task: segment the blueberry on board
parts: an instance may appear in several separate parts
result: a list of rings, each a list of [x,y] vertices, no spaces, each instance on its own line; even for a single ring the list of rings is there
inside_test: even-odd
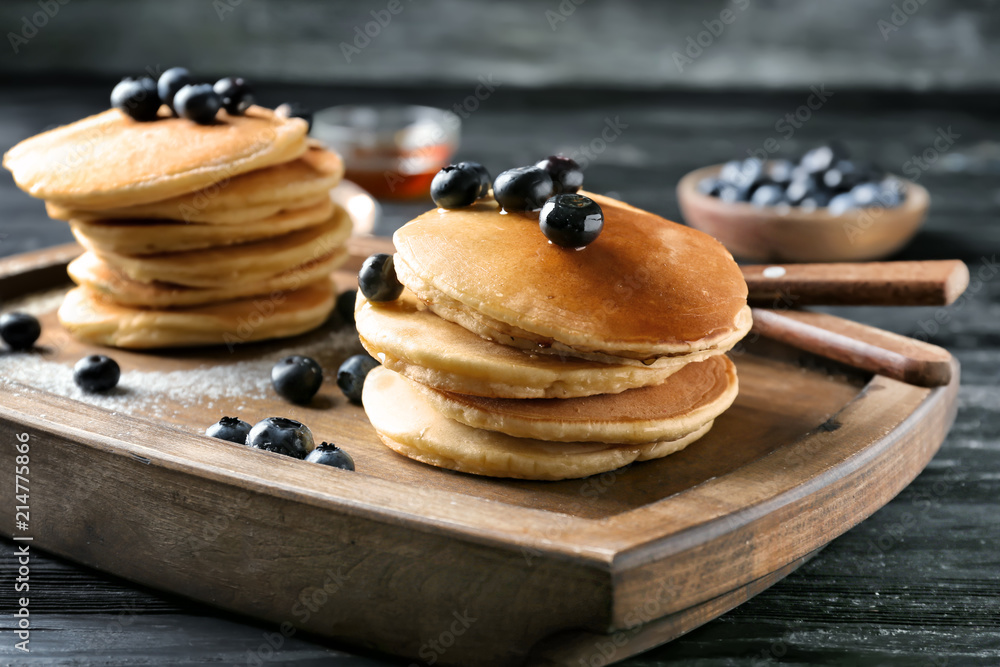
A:
[[[553,194],[572,193],[577,193],[583,185],[584,175],[578,163],[573,159],[563,156],[550,156],[534,165],[547,172],[553,181]]]
[[[767,166],[766,171],[767,179],[774,184],[785,185],[789,183],[792,179],[792,173],[795,166],[790,160],[782,159],[771,161]]]
[[[443,167],[433,178],[430,188],[430,195],[436,205],[441,208],[452,209],[465,207],[470,205],[478,199],[482,190],[482,173],[467,163],[460,163]]]
[[[323,372],[321,367],[314,359],[299,355],[292,355],[281,360],[272,367],[271,376],[272,385],[278,395],[294,403],[303,404],[309,403],[318,391],[323,382]]]
[[[337,378],[337,385],[349,400],[357,404],[361,404],[363,386],[367,374],[380,364],[374,359],[366,354],[359,354],[348,358],[338,369]]]
[[[120,378],[120,367],[115,361],[104,355],[90,355],[79,360],[74,368],[74,382],[84,391],[94,393],[105,392],[117,386]]]
[[[357,290],[348,290],[339,294],[336,300],[335,309],[340,318],[344,321],[351,324],[355,324],[355,307],[357,299]]]
[[[850,193],[841,193],[834,196],[830,201],[827,207],[829,214],[836,216],[842,215],[848,211],[857,208],[853,198]]]
[[[463,169],[469,169],[473,171],[479,176],[480,188],[477,199],[487,196],[491,187],[493,179],[485,166],[480,163],[472,161],[463,161],[454,165]]]
[[[396,300],[402,294],[403,286],[398,279],[394,267],[393,256],[385,253],[378,253],[367,258],[360,269],[358,279],[360,292],[371,302],[386,302]]]
[[[32,315],[20,312],[11,312],[0,316],[0,337],[11,350],[26,350],[31,348],[41,335],[41,327],[39,321]]]
[[[167,70],[161,74],[157,82],[157,87],[158,95],[162,103],[169,105],[173,109],[174,98],[177,92],[185,86],[194,83],[194,79],[186,68],[180,67],[175,67]]]
[[[306,121],[308,127],[307,132],[311,132],[313,123],[313,111],[310,109],[296,102],[286,102],[275,108],[275,114],[288,118],[301,118]]]
[[[286,455],[294,458],[303,459],[313,447],[314,440],[310,429],[301,423],[291,419],[279,417],[269,417],[255,424],[247,435],[245,444],[250,447]]]
[[[784,192],[780,185],[772,184],[765,184],[758,187],[753,194],[750,201],[754,206],[763,207],[774,206],[785,201]]]
[[[247,436],[251,429],[250,424],[235,417],[224,416],[216,423],[208,427],[205,432],[205,435],[216,438],[239,444],[245,444]]]
[[[554,184],[552,178],[545,170],[535,166],[510,169],[499,174],[493,184],[494,198],[506,211],[526,211],[539,209],[554,192]]]
[[[346,452],[334,444],[323,442],[307,455],[305,460],[309,462],[317,463],[350,471],[355,471],[355,466],[353,458]]]
[[[212,88],[219,95],[223,107],[230,115],[243,115],[248,108],[253,104],[254,100],[251,88],[243,78],[237,77],[227,77],[217,81]]]
[[[716,196],[718,195],[722,185],[720,179],[712,177],[707,177],[700,180],[696,185],[696,191],[707,196]]]
[[[592,243],[602,231],[604,223],[603,211],[599,205],[587,196],[573,193],[555,195],[547,200],[540,211],[539,225],[542,232],[552,243],[563,247],[580,248]]]
[[[125,78],[114,87],[111,96],[111,105],[125,113],[135,120],[144,122],[156,119],[160,104],[156,83],[150,76],[137,79]]]
[[[174,109],[179,116],[200,124],[212,124],[215,120],[216,115],[221,107],[221,99],[210,84],[190,84],[183,87],[177,92],[174,98]]]

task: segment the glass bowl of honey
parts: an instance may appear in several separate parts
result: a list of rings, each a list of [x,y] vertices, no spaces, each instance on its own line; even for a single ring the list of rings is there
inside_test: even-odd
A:
[[[404,200],[429,197],[430,181],[440,169],[448,164],[459,145],[461,122],[457,115],[449,111],[426,106],[364,105],[343,105],[323,109],[315,114],[312,134],[338,152],[344,158],[347,179],[362,187],[377,199]]]

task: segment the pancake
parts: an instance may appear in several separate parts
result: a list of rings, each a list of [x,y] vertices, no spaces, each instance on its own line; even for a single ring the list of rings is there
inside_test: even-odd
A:
[[[259,204],[245,207],[228,209],[208,208],[201,210],[190,208],[181,210],[183,216],[175,219],[165,215],[129,216],[118,216],[119,211],[140,211],[147,207],[134,207],[127,209],[116,209],[105,211],[85,211],[64,209],[50,203],[45,204],[47,212],[52,218],[68,220],[73,219],[85,221],[125,219],[169,220],[177,222],[217,225],[229,227],[231,232],[233,226],[257,222],[281,213],[287,211],[315,206],[330,198],[328,192],[300,199]]]
[[[712,237],[609,198],[587,194],[601,205],[605,218],[604,230],[596,241],[580,251],[553,246],[538,229],[537,218],[519,214],[502,214],[495,201],[485,201],[463,209],[429,211],[397,230],[393,237],[397,251],[394,262],[399,279],[437,314],[498,342],[552,354],[564,354],[610,361],[620,358],[651,362],[660,357],[731,346],[748,331],[751,323],[746,300],[747,288],[740,271],[729,252]]]
[[[713,351],[666,359],[664,363],[649,367],[629,364],[607,364],[566,357],[532,354],[487,340],[454,323],[439,317],[418,302],[411,292],[405,289],[399,300],[373,305],[359,292],[355,316],[358,333],[363,346],[386,367],[418,382],[446,391],[485,397],[528,398],[561,398],[617,393],[628,389],[660,383],[688,362],[700,360],[717,353]]]
[[[297,335],[316,328],[326,320],[334,305],[335,292],[331,279],[325,278],[299,289],[281,294],[279,298],[257,297],[194,308],[175,310],[134,309],[109,303],[85,287],[77,287],[68,292],[58,314],[60,323],[77,338],[89,343],[125,348],[145,349],[224,344],[228,345]]]
[[[444,416],[474,428],[500,432],[511,436],[558,442],[594,442],[636,445],[679,439],[712,421],[732,404],[737,395],[738,385],[735,366],[725,355],[719,355],[702,362],[688,364],[660,384],[609,394],[567,399],[537,399],[533,400],[475,397],[436,390],[417,383],[413,385],[432,406]]]
[[[260,282],[314,259],[324,256],[343,245],[351,231],[351,220],[337,209],[328,221],[278,237],[249,243],[184,252],[137,256],[125,255],[99,250],[82,235],[76,234],[78,241],[102,260],[133,280],[148,283],[159,281],[192,287],[217,288],[230,286],[235,282]]]
[[[135,307],[162,308],[190,307],[295,289],[318,280],[334,271],[348,259],[349,254],[346,248],[336,248],[328,254],[260,282],[237,281],[225,286],[214,288],[196,288],[167,283],[143,283],[135,281],[107,265],[91,252],[85,253],[70,263],[67,269],[70,276],[75,283],[86,287],[101,299],[114,304]]]
[[[203,125],[172,116],[168,108],[163,105],[158,121],[138,122],[115,108],[24,140],[5,153],[4,166],[11,171],[18,186],[33,196],[51,201],[68,208],[93,210],[126,207],[158,201],[199,190],[219,181],[262,168],[296,159],[306,151],[307,122],[303,119],[278,116],[270,110],[254,105],[242,116],[232,116],[221,110],[214,125]]]
[[[343,162],[338,154],[322,147],[313,145],[298,159],[249,172],[211,185],[201,190],[164,200],[136,206],[98,211],[75,210],[51,203],[47,204],[47,211],[50,217],[67,220],[120,219],[169,219],[190,222],[213,222],[226,225],[231,218],[241,222],[266,217],[290,206],[292,202],[314,202],[328,195],[329,191],[341,181],[344,171]],[[246,212],[243,217],[223,215],[235,211]]]
[[[127,255],[142,255],[184,251],[238,244],[283,235],[330,219],[334,212],[334,204],[328,197],[311,207],[287,210],[259,221],[231,227],[156,220],[118,220],[70,221],[74,234],[84,237],[91,246],[102,251]],[[337,214],[345,217],[347,213],[340,209]]]
[[[537,480],[554,480],[580,478],[617,469],[633,462],[661,458],[682,449],[708,432],[711,422],[677,440],[637,445],[612,445],[596,443],[556,443],[510,436],[497,432],[473,428],[443,416],[402,376],[384,368],[375,368],[367,376],[363,392],[364,408],[380,439],[389,447],[404,456],[438,467],[480,475]]]

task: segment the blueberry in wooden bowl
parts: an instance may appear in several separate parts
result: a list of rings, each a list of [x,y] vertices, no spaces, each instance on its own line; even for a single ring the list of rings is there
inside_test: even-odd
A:
[[[717,238],[737,257],[760,262],[817,262],[862,261],[884,258],[898,251],[914,236],[926,217],[930,199],[927,190],[918,184],[883,172],[873,165],[851,160],[834,144],[809,151],[796,164],[787,160],[760,161],[755,158],[697,169],[683,177],[677,187],[680,208],[686,223]]]

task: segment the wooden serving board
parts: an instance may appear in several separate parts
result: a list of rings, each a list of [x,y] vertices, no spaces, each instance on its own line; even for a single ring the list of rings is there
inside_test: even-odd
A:
[[[295,349],[316,355],[331,376],[341,360],[357,349],[353,328],[333,320],[321,331],[285,342],[148,354],[105,349],[124,369],[121,388],[95,405],[82,402],[69,381],[73,362],[95,350],[64,335],[52,312],[67,284],[64,265],[80,250],[67,246],[0,261],[0,296],[11,306],[41,312],[44,330],[38,351],[0,354],[4,377],[20,376],[20,382],[0,381],[0,453],[12,467],[19,433],[30,437],[30,529],[15,530],[14,503],[3,503],[0,515],[12,535],[33,538],[32,545],[136,582],[273,622],[276,633],[302,630],[430,663],[459,665],[608,664],[673,639],[741,603],[788,574],[819,549],[889,501],[921,471],[939,447],[954,417],[959,368],[945,388],[925,389],[858,372],[767,341],[748,341],[734,352],[741,384],[739,398],[705,438],[676,455],[583,480],[540,482],[489,479],[434,469],[398,456],[379,443],[361,408],[347,404],[329,377],[312,406],[292,406],[272,394],[267,377],[270,361]],[[267,416],[292,416],[353,454],[357,472],[332,469],[200,436],[221,415],[239,415],[251,423]],[[343,286],[351,285],[361,260],[386,241],[354,239],[354,262],[336,276]],[[0,495],[14,497],[14,475],[0,475]]]

